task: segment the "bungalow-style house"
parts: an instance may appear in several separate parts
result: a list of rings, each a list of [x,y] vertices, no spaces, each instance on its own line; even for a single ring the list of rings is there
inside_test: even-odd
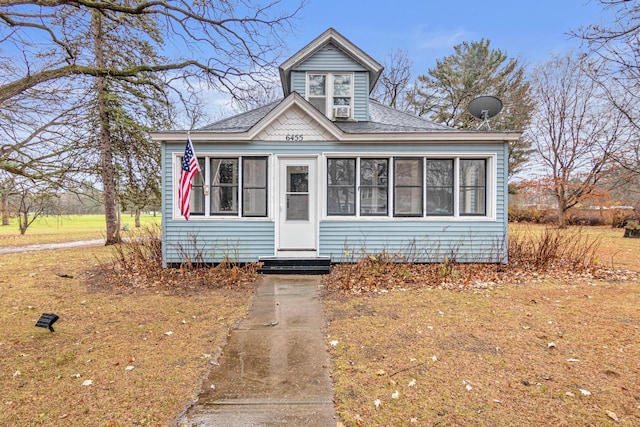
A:
[[[162,144],[162,232],[164,265],[179,263],[185,260],[213,263],[229,258],[239,262],[251,262],[266,258],[329,258],[334,262],[350,261],[362,254],[388,253],[405,255],[409,261],[432,262],[447,258],[465,262],[506,262],[508,142],[520,137],[518,132],[459,131],[385,106],[368,97],[384,67],[335,30],[330,28],[279,66],[285,99],[208,125],[195,131],[154,132],[153,138]],[[177,200],[181,161],[189,135],[202,173],[194,176],[191,197],[191,215],[187,221],[181,214]]]

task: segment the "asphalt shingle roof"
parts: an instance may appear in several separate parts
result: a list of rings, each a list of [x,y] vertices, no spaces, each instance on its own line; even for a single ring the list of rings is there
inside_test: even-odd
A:
[[[402,133],[450,131],[454,129],[381,104],[371,99],[369,104],[370,120],[357,122],[337,121],[333,123],[344,132],[352,134],[361,133]],[[250,129],[276,107],[282,101],[277,101],[247,112],[236,115],[207,125],[197,130],[215,132],[245,132]]]
[[[200,131],[225,132],[246,132],[277,106],[282,101],[277,101],[261,107],[215,122],[198,129]]]

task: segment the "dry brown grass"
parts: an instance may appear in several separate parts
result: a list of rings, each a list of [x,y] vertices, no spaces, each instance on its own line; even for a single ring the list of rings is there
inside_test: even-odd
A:
[[[170,425],[178,414],[194,396],[208,368],[226,339],[228,331],[244,315],[252,293],[251,287],[189,286],[167,286],[157,282],[151,287],[130,287],[89,278],[86,274],[99,272],[97,259],[109,260],[110,248],[97,248],[20,253],[0,256],[0,322],[3,331],[0,337],[0,364],[3,368],[0,375],[0,425],[130,426],[135,425]],[[42,312],[54,312],[60,316],[53,333],[33,326]],[[82,386],[85,380],[92,380],[92,385]]]
[[[543,274],[522,268],[510,276],[496,266],[475,267],[452,263],[427,274],[371,258],[368,273],[360,277],[359,296],[332,291],[325,298],[330,324],[326,332],[333,359],[337,409],[346,425],[640,425],[640,301],[639,280],[629,273],[615,272],[611,267],[640,270],[640,240],[622,239],[620,230],[585,229],[600,239],[593,265],[578,272],[555,267]],[[143,268],[128,257],[131,265],[114,267],[115,277],[104,274],[104,268],[114,255],[110,247],[0,255],[0,363],[3,367],[0,376],[0,425],[128,426],[133,425],[169,425],[199,389],[199,384],[229,331],[244,314],[251,297],[251,286],[232,287],[210,275],[194,274],[189,277],[173,270],[165,277],[143,280]],[[54,312],[61,316],[54,333],[33,326],[42,312]],[[597,274],[614,273],[615,281]],[[533,235],[543,229],[529,229]]]
[[[640,271],[640,240],[623,239],[620,230],[588,230],[600,239],[593,265],[579,273],[556,266],[543,273],[520,268],[508,275],[506,270],[495,274],[500,278],[489,286],[475,286],[462,278],[468,271],[460,270],[457,285],[444,286],[440,276],[429,276],[422,282],[416,274],[411,275],[411,284],[399,285],[397,272],[390,278],[380,275],[376,286],[357,289],[358,295],[335,290],[324,297],[330,323],[327,329],[329,348],[333,359],[337,412],[346,426],[447,425],[640,425],[640,281],[636,274],[612,271],[610,260],[619,260],[623,268]],[[528,232],[542,234],[542,228]],[[603,275],[595,279],[594,271]]]

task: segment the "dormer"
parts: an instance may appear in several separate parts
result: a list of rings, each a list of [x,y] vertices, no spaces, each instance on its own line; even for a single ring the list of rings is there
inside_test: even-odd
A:
[[[369,121],[369,95],[381,73],[383,68],[380,64],[331,27],[322,34],[282,64],[279,69],[285,98],[292,92],[297,92],[332,121]]]

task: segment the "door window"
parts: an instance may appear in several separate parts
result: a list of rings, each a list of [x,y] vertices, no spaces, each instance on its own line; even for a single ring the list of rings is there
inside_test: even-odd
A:
[[[286,220],[291,221],[305,221],[309,220],[309,175],[308,166],[287,166],[286,171],[286,181],[287,185],[286,192]]]

